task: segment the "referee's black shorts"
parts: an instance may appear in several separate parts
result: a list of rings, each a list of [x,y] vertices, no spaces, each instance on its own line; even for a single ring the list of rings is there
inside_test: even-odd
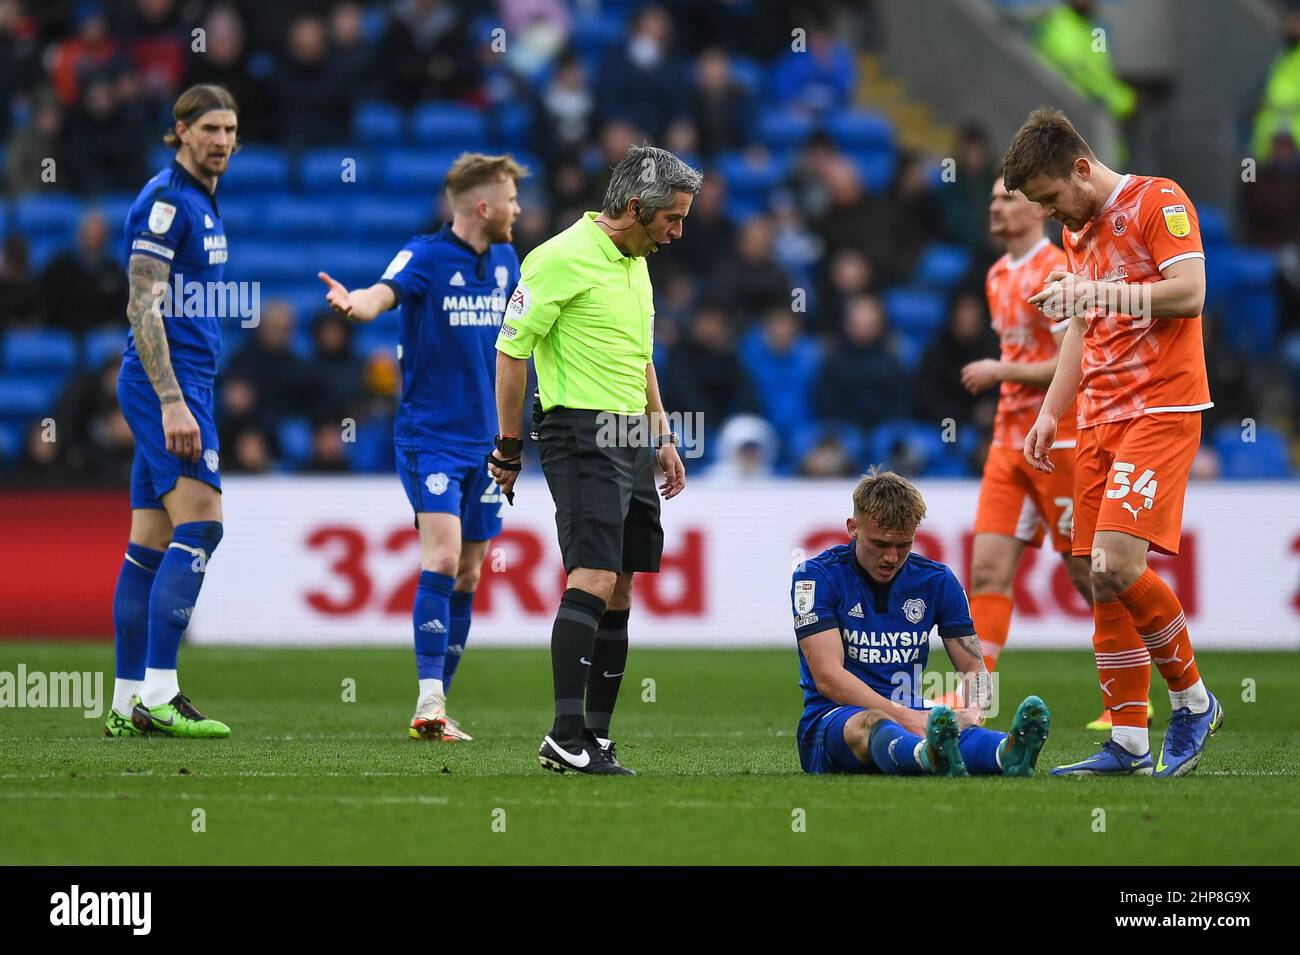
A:
[[[635,416],[606,415],[594,410],[556,408],[547,413],[538,430],[540,463],[555,504],[558,537],[566,574],[576,568],[612,570],[617,573],[659,571],[664,536],[660,522],[660,504],[654,480],[655,451],[649,446],[623,446],[647,443],[598,441],[604,421],[619,421],[618,435],[646,435],[649,429],[635,427]]]

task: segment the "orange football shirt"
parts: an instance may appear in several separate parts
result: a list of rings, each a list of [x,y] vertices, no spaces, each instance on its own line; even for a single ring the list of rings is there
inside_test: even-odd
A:
[[[1157,319],[1109,313],[1095,306],[1087,311],[1078,410],[1079,429],[1162,411],[1199,411],[1211,406],[1205,362],[1201,316]],[[1161,269],[1181,260],[1204,257],[1196,210],[1180,186],[1166,178],[1125,175],[1098,215],[1076,234],[1064,229],[1063,238],[1070,272],[1095,281],[1147,284],[1162,280]]]
[[[1054,270],[1067,270],[1065,253],[1044,238],[1020,259],[1012,259],[1009,253],[1003,255],[990,269],[986,278],[986,295],[993,327],[999,336],[1002,361],[1022,363],[1042,361],[1055,357],[1058,350],[1052,334],[1055,323],[1037,307],[1027,304],[1027,299],[1042,290],[1046,277]],[[1046,390],[1015,382],[1002,381],[992,440],[993,445],[1021,450],[1027,434],[1037,419]],[[1075,409],[1073,404],[1061,415],[1054,447],[1073,447],[1076,437]]]

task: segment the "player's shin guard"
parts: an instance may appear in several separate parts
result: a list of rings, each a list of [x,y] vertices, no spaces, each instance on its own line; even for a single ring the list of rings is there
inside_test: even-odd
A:
[[[576,588],[568,588],[562,596],[552,631],[551,650],[555,705],[555,720],[552,737],[558,740],[573,740],[580,736],[585,728],[585,693],[597,627],[605,611],[605,602],[596,596]]]
[[[998,749],[1007,734],[972,725],[961,732],[958,741],[958,746],[970,775],[999,775],[1003,772],[997,756]]]
[[[873,763],[885,774],[918,775],[927,772],[917,760],[918,749],[924,742],[924,738],[908,732],[898,723],[882,719],[871,728],[868,743]]]
[[[1125,606],[1117,601],[1099,601],[1094,604],[1095,628],[1093,642],[1100,686],[1102,690],[1104,705],[1110,710],[1115,731],[1125,727],[1146,734],[1147,722],[1147,701],[1150,683],[1150,657]]]
[[[420,574],[413,609],[414,642],[418,677],[421,681],[430,680],[443,681],[449,637],[450,611],[450,599],[455,580],[451,576],[423,569]]]
[[[1187,690],[1200,680],[1181,602],[1170,588],[1149,566],[1138,579],[1118,596],[1133,621],[1150,658],[1173,691]]]
[[[159,566],[164,556],[164,552],[129,542],[114,594],[113,611],[116,660],[113,710],[129,716],[134,705],[132,698],[142,690],[145,675],[148,646],[150,595]]]
[[[176,684],[177,659],[181,640],[192,616],[205,575],[207,564],[222,539],[223,525],[215,520],[178,524],[174,529],[172,539],[159,565],[150,594],[146,683],[141,697],[148,708],[169,703],[179,690]]]
[[[450,631],[444,666],[443,680],[444,692],[449,694],[453,678],[463,658],[470,628],[474,595],[473,591],[453,591],[450,596]]]
[[[996,668],[999,657],[1007,640],[1012,613],[1012,597],[1001,593],[980,593],[971,595],[969,603],[976,633],[978,634],[986,668],[990,673]]]
[[[606,610],[596,630],[594,646],[587,682],[586,707],[586,725],[598,738],[608,738],[610,725],[626,663],[628,651],[628,629],[629,609],[619,610]]]

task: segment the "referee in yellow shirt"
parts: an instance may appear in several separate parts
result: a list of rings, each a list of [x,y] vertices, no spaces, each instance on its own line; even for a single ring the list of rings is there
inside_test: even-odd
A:
[[[509,497],[520,470],[527,359],[534,354],[543,418],[537,428],[541,466],[555,504],[558,538],[568,579],[553,626],[551,648],[556,720],[538,752],[542,766],[557,771],[631,776],[632,771],[618,763],[608,730],[627,656],[627,625],[634,572],[658,572],[664,542],[654,481],[655,462],[665,474],[658,491],[668,500],[685,487],[685,471],[665,415],[652,358],[654,307],[646,256],[683,235],[683,222],[701,185],[702,175],[665,149],[634,145],[613,170],[601,212],[587,212],[573,225],[534,249],[522,262],[520,280],[508,304],[497,343],[496,396],[500,431],[489,469]]]

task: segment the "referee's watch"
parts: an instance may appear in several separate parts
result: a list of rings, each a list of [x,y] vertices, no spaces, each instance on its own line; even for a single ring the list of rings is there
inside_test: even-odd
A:
[[[680,446],[680,437],[674,432],[670,431],[654,437],[652,443],[655,450],[660,449],[667,445],[676,446]]]

